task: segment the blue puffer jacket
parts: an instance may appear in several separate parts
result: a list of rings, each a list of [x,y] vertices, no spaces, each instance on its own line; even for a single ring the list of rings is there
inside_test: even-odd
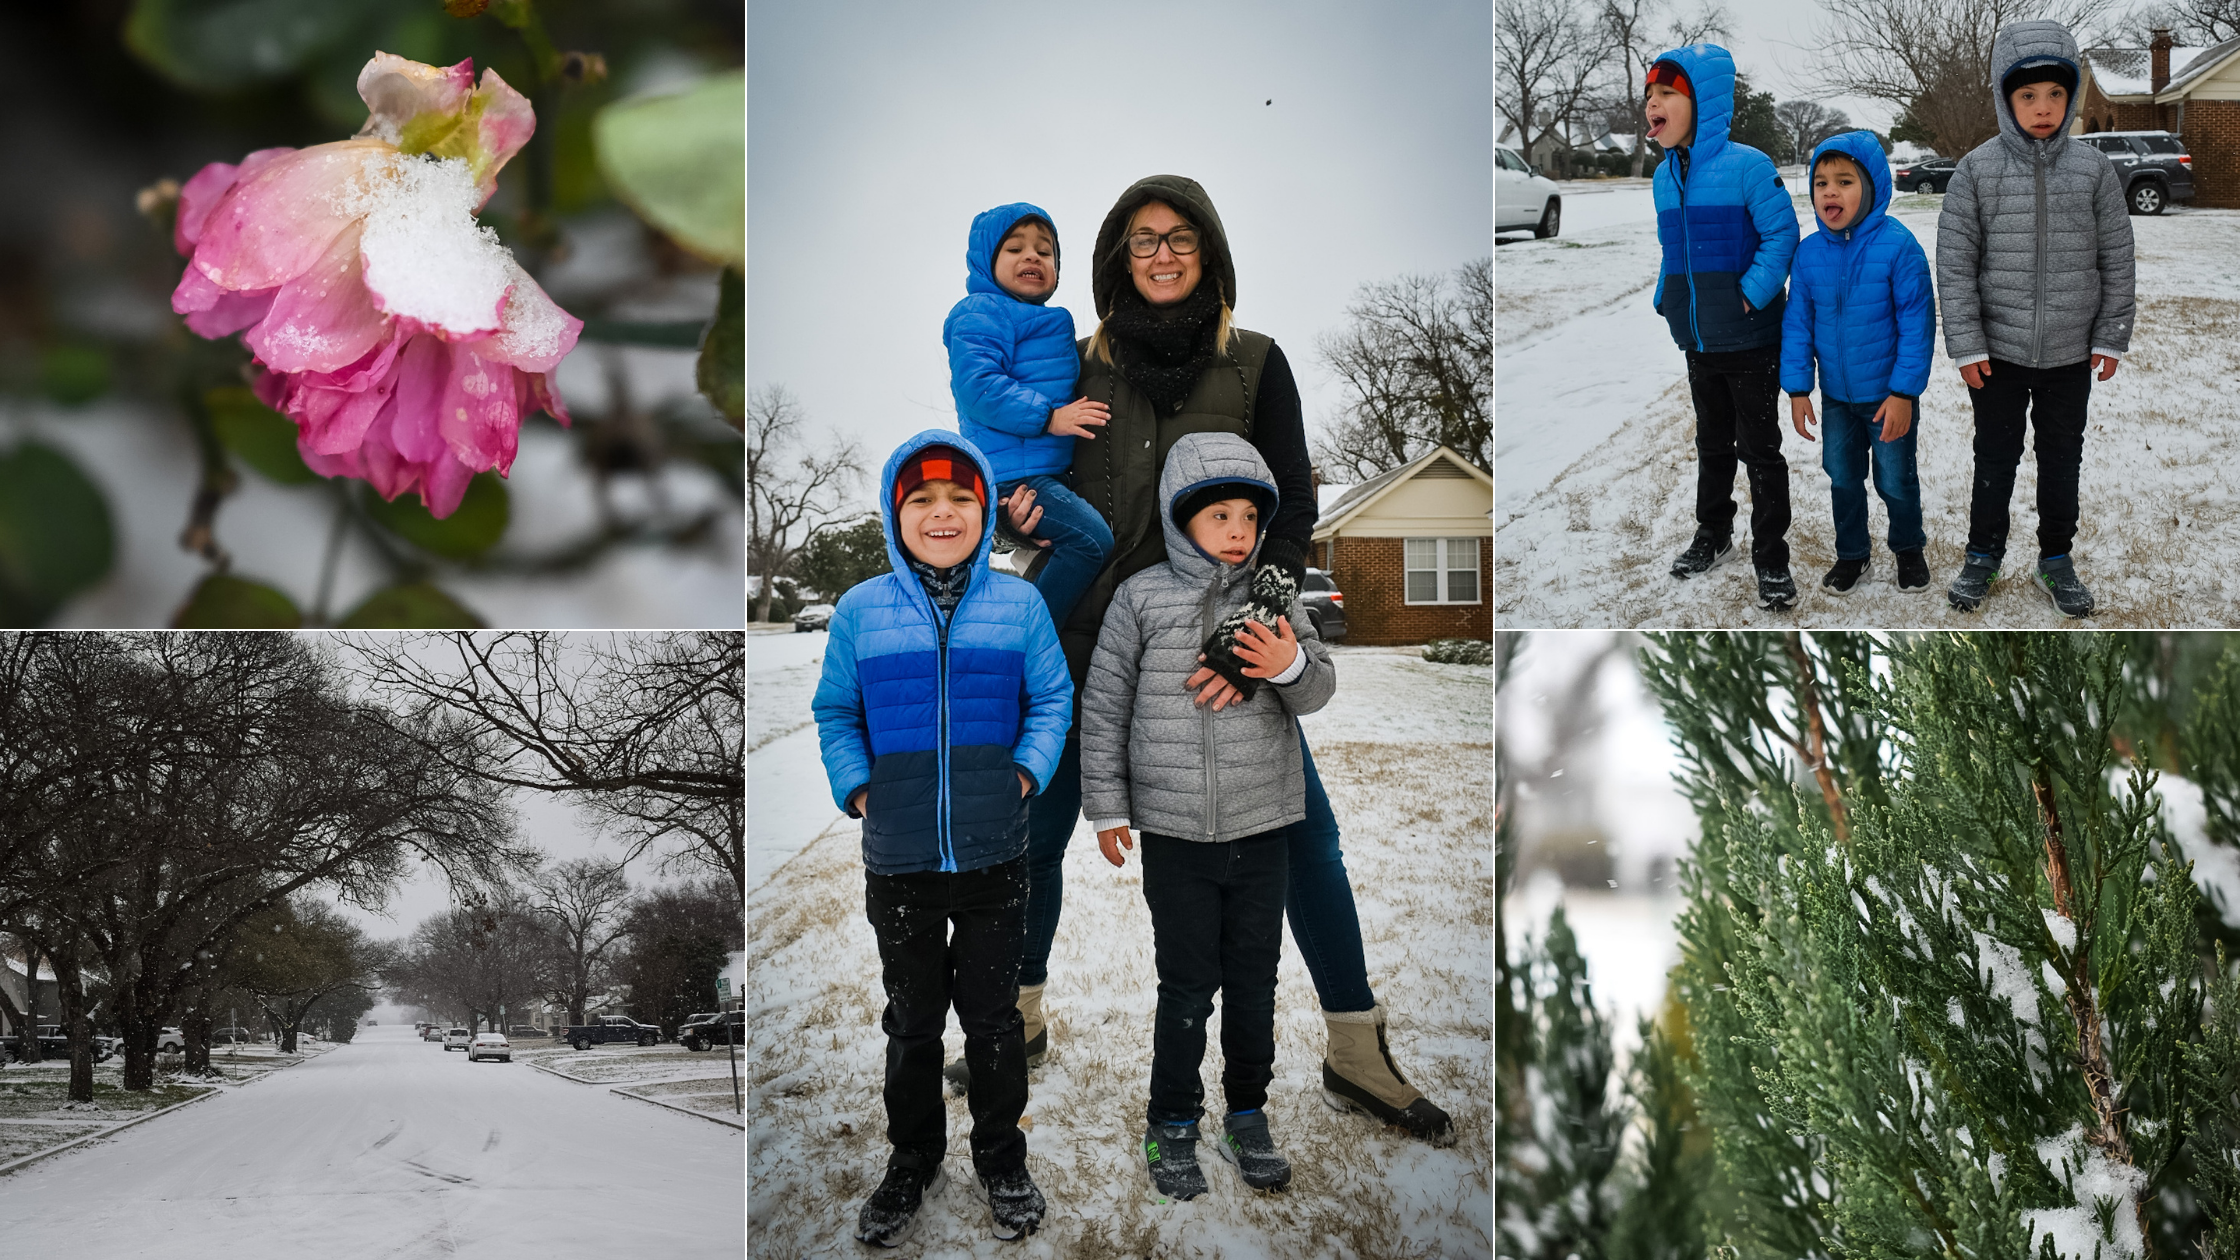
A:
[[[1699,44],[1666,52],[1657,60],[1676,64],[1688,77],[1697,115],[1691,144],[1671,150],[1656,169],[1652,186],[1664,261],[1653,301],[1682,349],[1712,352],[1744,350],[1778,345],[1781,339],[1782,291],[1799,235],[1795,208],[1770,159],[1754,148],[1729,141],[1735,73],[1731,54],[1717,45]]]
[[[1888,161],[1871,132],[1853,131],[1825,140],[1813,153],[1813,172],[1824,153],[1836,152],[1852,158],[1870,178],[1856,224],[1831,230],[1823,220],[1796,252],[1783,328],[1781,385],[1791,395],[1809,394],[1814,387],[1816,359],[1820,389],[1827,400],[1876,405],[1892,394],[1916,400],[1928,381],[1936,324],[1933,284],[1923,248],[1904,225],[1886,216],[1892,188]]]
[[[823,760],[835,804],[855,816],[848,799],[867,786],[861,845],[866,867],[876,874],[975,870],[1020,857],[1026,846],[1027,807],[1016,772],[1024,770],[1040,793],[1056,767],[1072,717],[1072,683],[1044,602],[1031,584],[990,568],[991,532],[983,528],[965,595],[946,619],[904,561],[891,491],[882,493],[882,514],[892,571],[854,586],[841,597],[831,621],[821,680],[813,701]],[[985,456],[953,433],[931,429],[909,439],[888,459],[880,486],[892,488],[903,461],[925,446],[943,443],[971,453],[989,479]]]
[[[1079,367],[1070,310],[1016,298],[995,281],[992,264],[1003,240],[1019,221],[1032,216],[1055,225],[1048,214],[1030,203],[1014,203],[986,211],[974,218],[968,240],[968,295],[951,308],[942,333],[952,372],[951,385],[961,432],[981,449],[994,469],[994,483],[1008,484],[1026,476],[1061,473],[1072,466],[1074,438],[1047,433],[1050,412],[1072,400]]]

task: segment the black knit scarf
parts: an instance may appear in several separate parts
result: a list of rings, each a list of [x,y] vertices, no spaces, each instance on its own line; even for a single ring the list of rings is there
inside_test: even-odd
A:
[[[972,566],[971,562],[961,563],[945,569],[935,567],[906,553],[906,561],[932,600],[943,613],[953,613],[966,591],[971,574]]]
[[[1220,306],[1218,286],[1202,281],[1191,295],[1172,307],[1152,308],[1130,283],[1120,286],[1104,326],[1116,348],[1119,374],[1149,399],[1159,415],[1178,411],[1215,357],[1215,334]]]

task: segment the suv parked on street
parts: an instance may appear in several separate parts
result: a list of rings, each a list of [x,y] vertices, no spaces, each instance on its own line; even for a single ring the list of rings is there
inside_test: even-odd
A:
[[[2077,138],[2098,148],[2109,157],[2124,185],[2126,203],[2132,215],[2161,215],[2170,201],[2191,201],[2195,191],[2191,157],[2180,139],[2168,131],[2098,132]]]
[[[562,1036],[578,1051],[588,1050],[593,1044],[632,1043],[647,1047],[655,1046],[662,1037],[658,1026],[642,1024],[626,1016],[599,1016],[589,1024],[568,1026]]]
[[[705,1051],[715,1044],[731,1045],[738,1039],[743,1028],[743,1011],[694,1014],[679,1028],[677,1041],[689,1050],[696,1052]]]
[[[184,1053],[184,1039],[182,1029],[174,1026],[168,1026],[160,1029],[155,1047],[159,1053]]]
[[[831,618],[835,611],[835,606],[828,603],[819,603],[804,606],[793,616],[792,623],[796,634],[827,629]]]
[[[1309,620],[1318,635],[1328,643],[1343,640],[1348,633],[1342,593],[1328,573],[1318,569],[1308,568],[1298,597]]]
[[[1495,192],[1496,196],[1495,232],[1499,233],[1530,229],[1536,238],[1545,239],[1557,236],[1561,225],[1561,190],[1557,184],[1544,176],[1514,149],[1496,146]]]
[[[474,1035],[467,1048],[468,1060],[472,1062],[487,1058],[510,1062],[510,1044],[505,1034],[494,1032],[483,1032]]]
[[[467,1049],[471,1045],[474,1035],[471,1031],[465,1028],[454,1027],[445,1032],[442,1043],[444,1049],[447,1053],[454,1048]]]

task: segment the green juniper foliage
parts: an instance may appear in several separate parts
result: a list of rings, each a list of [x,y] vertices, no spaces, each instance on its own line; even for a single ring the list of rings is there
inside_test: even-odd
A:
[[[1528,1138],[1505,1153],[1515,1166],[1501,1186],[1500,1255],[1518,1260],[1603,1260],[1603,1243],[1611,1227],[1619,1186],[1613,1179],[1627,1118],[1622,1098],[1613,1094],[1614,1061],[1607,1021],[1595,1005],[1583,961],[1561,906],[1552,913],[1545,941],[1536,948],[1529,942],[1514,966],[1532,1003],[1525,1017],[1531,1027],[1531,1057],[1523,1069],[1520,1095],[1528,1109]]]
[[[1686,1008],[1669,996],[1659,1020],[1639,1019],[1640,1045],[1628,1068],[1628,1093],[1640,1117],[1641,1143],[1620,1173],[1624,1195],[1605,1248],[1606,1260],[1701,1260],[1705,1253],[1704,1218],[1712,1171],[1709,1132],[1701,1122],[1684,1074],[1690,1053]]]

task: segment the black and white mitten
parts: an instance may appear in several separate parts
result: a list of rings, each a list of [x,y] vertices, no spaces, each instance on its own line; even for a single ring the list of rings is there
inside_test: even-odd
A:
[[[1252,699],[1263,680],[1244,673],[1249,664],[1235,653],[1237,639],[1247,621],[1255,621],[1280,636],[1279,623],[1285,619],[1298,594],[1299,583],[1284,566],[1263,563],[1254,574],[1245,603],[1221,621],[1202,647],[1206,665],[1238,689],[1244,699]]]

